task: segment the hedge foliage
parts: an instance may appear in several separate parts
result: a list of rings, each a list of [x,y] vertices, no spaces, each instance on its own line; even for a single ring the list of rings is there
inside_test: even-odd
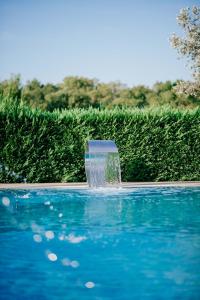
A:
[[[0,182],[18,182],[24,176],[28,182],[75,182],[85,181],[84,160],[84,152],[86,141],[90,139],[114,139],[119,149],[123,181],[154,181],[177,180],[200,180],[200,109],[179,111],[168,109],[150,110],[128,109],[98,110],[92,109],[86,110],[80,109],[49,112],[43,112],[39,110],[32,110],[20,104],[12,105],[10,98],[0,102]],[[15,173],[22,177],[16,178]]]

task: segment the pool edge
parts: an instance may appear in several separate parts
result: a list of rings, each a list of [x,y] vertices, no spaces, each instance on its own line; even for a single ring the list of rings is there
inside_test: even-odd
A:
[[[0,189],[33,189],[52,188],[77,189],[87,189],[88,187],[87,183],[25,183],[10,183],[6,184],[2,183],[0,185]],[[157,187],[174,187],[172,186],[179,187],[200,187],[200,181],[170,181],[168,182],[123,182],[122,185],[123,188],[138,188]]]

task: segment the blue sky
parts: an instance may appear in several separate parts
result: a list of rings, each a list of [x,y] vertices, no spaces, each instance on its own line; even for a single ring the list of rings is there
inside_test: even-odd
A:
[[[130,86],[141,84],[151,86],[157,81],[184,79],[190,79],[190,72],[185,66],[185,60],[178,60],[176,51],[171,48],[168,40],[171,33],[183,34],[176,22],[176,16],[181,8],[198,4],[199,1],[185,0],[58,0],[0,0],[0,81],[9,78],[11,74],[21,74],[23,82],[36,78],[43,82],[61,82],[64,77],[72,75],[99,79],[104,82],[114,81],[118,80]]]

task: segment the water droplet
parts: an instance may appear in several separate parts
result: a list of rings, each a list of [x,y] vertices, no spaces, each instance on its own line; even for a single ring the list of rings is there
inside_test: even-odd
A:
[[[59,213],[58,217],[59,216],[60,219],[63,215],[62,213]]]

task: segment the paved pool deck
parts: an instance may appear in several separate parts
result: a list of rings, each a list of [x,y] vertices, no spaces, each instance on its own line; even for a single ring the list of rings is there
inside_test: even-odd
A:
[[[73,189],[87,189],[88,187],[87,183],[19,183],[7,184],[1,183],[0,185],[0,189],[33,189],[52,188]],[[121,188],[134,188],[165,187],[200,187],[200,181],[175,181],[169,182],[171,181],[167,182],[123,182],[121,186],[123,187]]]

